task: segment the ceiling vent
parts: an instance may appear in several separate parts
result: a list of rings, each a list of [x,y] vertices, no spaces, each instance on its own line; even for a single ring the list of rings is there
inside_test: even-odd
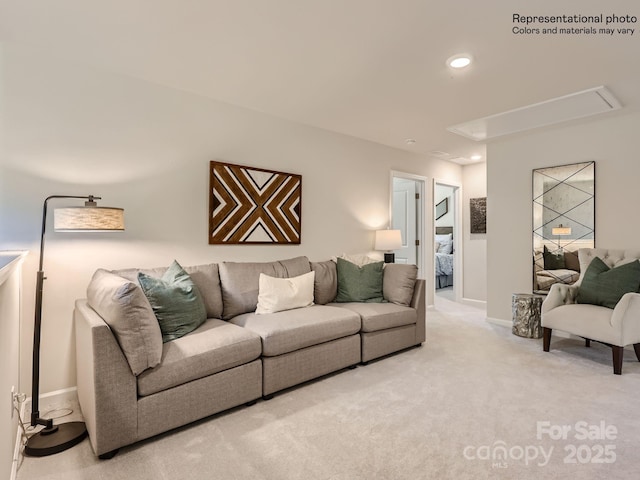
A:
[[[574,93],[542,102],[486,117],[452,126],[446,130],[477,141],[483,141],[501,136],[533,129],[571,120],[620,109],[621,104],[606,87],[601,86]]]

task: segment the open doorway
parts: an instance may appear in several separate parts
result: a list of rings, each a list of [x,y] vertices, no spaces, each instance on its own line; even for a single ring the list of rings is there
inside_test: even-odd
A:
[[[401,230],[402,240],[402,247],[395,251],[395,263],[414,264],[418,267],[418,278],[424,278],[425,267],[424,248],[424,206],[426,178],[400,172],[391,172],[391,189],[390,204],[391,228]]]
[[[435,180],[433,192],[434,217],[434,280],[435,294],[439,297],[454,301],[459,301],[461,297],[462,277],[462,255],[460,201],[460,185],[443,182]]]

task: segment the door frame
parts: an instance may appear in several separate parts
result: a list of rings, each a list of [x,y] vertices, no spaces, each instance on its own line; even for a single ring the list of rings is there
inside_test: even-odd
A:
[[[427,224],[425,220],[425,214],[429,209],[425,208],[427,200],[427,192],[429,184],[427,177],[399,171],[392,170],[390,173],[389,186],[389,228],[393,223],[393,204],[394,178],[396,178],[415,181],[418,187],[421,201],[417,203],[418,210],[417,217],[418,225],[416,225],[416,234],[419,241],[418,250],[418,259],[417,264],[419,271],[419,276],[423,279],[426,275],[427,269],[433,270],[433,267],[429,265],[425,255],[425,239],[428,238],[425,231]],[[433,263],[433,258],[430,262]]]
[[[463,287],[464,283],[463,274],[463,237],[464,233],[462,229],[462,187],[461,183],[433,178],[431,202],[433,206],[432,210],[435,208],[435,197],[436,185],[446,186],[453,188],[454,222],[453,226],[454,230],[453,242],[454,252],[454,282],[453,289],[455,302],[460,302],[463,297]],[[432,287],[433,297],[435,300],[435,260],[432,264],[431,275],[433,279]],[[435,216],[432,211],[432,228],[434,233],[432,241],[434,241],[435,229]]]

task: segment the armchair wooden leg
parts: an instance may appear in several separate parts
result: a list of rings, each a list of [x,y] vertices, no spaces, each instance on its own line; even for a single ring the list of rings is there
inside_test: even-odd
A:
[[[590,347],[591,345],[591,340],[587,338],[585,338],[585,345],[586,347]]]
[[[620,346],[612,345],[613,361],[614,374],[621,375],[622,366],[623,360],[624,347]]]
[[[549,352],[551,339],[552,329],[545,327],[543,327],[543,349],[545,352]]]
[[[640,361],[640,343],[633,345],[636,356],[639,361]]]

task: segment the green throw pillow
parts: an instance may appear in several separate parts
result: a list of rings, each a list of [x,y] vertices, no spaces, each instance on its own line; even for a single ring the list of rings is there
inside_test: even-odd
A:
[[[160,279],[140,272],[138,278],[140,284],[149,301],[159,323],[162,334],[163,343],[179,338],[194,330],[206,320],[206,309],[200,293],[190,277],[175,260]]]
[[[564,254],[562,253],[557,254],[548,250],[546,246],[544,246],[543,254],[544,264],[544,270],[550,270],[565,269],[565,263]]]
[[[577,303],[581,303],[599,305],[613,309],[623,295],[629,292],[637,292],[640,286],[640,263],[638,260],[610,269],[599,257],[595,257],[590,264],[585,272],[582,282],[578,290]]]
[[[360,267],[355,264],[338,257],[337,262],[337,276],[338,292],[335,301],[340,303],[353,302],[381,303],[384,301],[383,294],[383,262],[371,263]]]

